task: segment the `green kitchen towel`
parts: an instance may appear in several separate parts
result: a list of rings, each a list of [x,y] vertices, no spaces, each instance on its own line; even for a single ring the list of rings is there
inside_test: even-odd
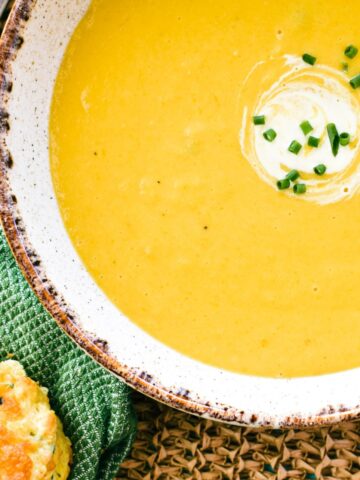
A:
[[[116,475],[120,463],[128,452],[135,434],[136,423],[130,400],[128,387],[96,363],[74,344],[62,331],[40,303],[25,280],[16,264],[2,231],[0,231],[0,359],[5,359],[8,354],[13,354],[15,359],[21,362],[29,376],[49,389],[49,394],[52,406],[63,422],[65,432],[72,441],[74,458],[70,480],[112,480]]]

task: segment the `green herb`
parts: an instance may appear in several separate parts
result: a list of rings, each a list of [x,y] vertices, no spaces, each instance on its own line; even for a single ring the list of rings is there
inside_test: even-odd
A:
[[[290,145],[288,149],[290,152],[296,155],[299,153],[302,147],[302,146],[298,141],[294,140],[293,140]]]
[[[349,68],[349,64],[346,62],[342,62],[341,65],[342,70],[346,72],[348,72]]]
[[[306,185],[304,184],[298,183],[300,184],[296,184],[293,186],[293,190],[295,194],[302,194],[306,192]]]
[[[286,175],[286,179],[288,179],[293,182],[299,178],[300,176],[299,172],[297,170],[293,169]]]
[[[350,142],[350,134],[346,132],[344,132],[340,134],[340,145],[343,146],[347,146]]]
[[[360,85],[360,74],[357,75],[350,80],[350,82],[349,82],[353,89],[355,89],[359,87]]]
[[[356,56],[358,52],[358,48],[352,45],[350,45],[345,49],[344,53],[348,58],[352,59]]]
[[[265,116],[263,115],[258,115],[260,116],[255,116],[253,117],[253,121],[254,125],[264,125],[265,123]]]
[[[287,178],[277,181],[277,186],[279,190],[284,190],[289,188],[290,186],[290,180]]]
[[[318,147],[320,142],[320,138],[315,137],[311,136],[309,136],[308,141],[308,145],[311,147],[317,148]]]
[[[300,127],[303,132],[305,136],[309,134],[313,129],[313,128],[309,121],[305,120],[307,121],[303,121],[300,125]]]
[[[274,141],[277,135],[277,134],[274,129],[269,129],[263,133],[264,138],[268,141],[270,142]]]
[[[324,164],[320,164],[315,167],[314,168],[315,175],[316,174],[320,176],[323,175],[326,171],[327,168],[326,167]]]
[[[340,140],[340,138],[336,127],[334,123],[331,123],[327,125],[327,131],[332,151],[333,155],[337,156],[339,148]]]
[[[302,58],[304,62],[310,64],[310,65],[314,65],[315,64],[317,59],[313,56],[309,54],[305,53],[306,54],[303,54]]]

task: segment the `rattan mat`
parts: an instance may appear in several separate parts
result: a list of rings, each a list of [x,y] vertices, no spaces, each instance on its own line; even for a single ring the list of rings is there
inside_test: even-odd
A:
[[[119,479],[148,480],[192,479],[196,480],[249,479],[265,480],[306,479],[347,479],[360,480],[360,423],[354,422],[343,423],[335,426],[304,430],[261,430],[227,425],[193,416],[162,405],[139,394],[134,394],[134,403],[138,415],[139,425],[137,437],[129,456],[120,468]]]

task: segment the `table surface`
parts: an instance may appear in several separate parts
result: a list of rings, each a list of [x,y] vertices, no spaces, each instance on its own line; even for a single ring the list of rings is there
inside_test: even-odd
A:
[[[334,480],[347,479],[360,480],[360,423],[348,422],[330,427],[302,430],[262,430],[232,426],[208,420],[201,419],[160,404],[135,393],[134,402],[139,421],[138,434],[129,457],[121,467],[119,479],[153,480],[188,479],[204,480],[287,479],[319,479]]]

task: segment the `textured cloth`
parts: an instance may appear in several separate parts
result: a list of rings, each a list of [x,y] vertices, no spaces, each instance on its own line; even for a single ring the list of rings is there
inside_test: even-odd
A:
[[[110,480],[116,476],[120,463],[125,457],[131,446],[136,428],[136,421],[130,400],[128,387],[96,363],[74,344],[62,331],[40,303],[23,277],[16,264],[2,232],[0,230],[0,360],[4,359],[10,354],[12,358],[21,362],[30,377],[49,389],[49,395],[52,406],[62,421],[65,432],[72,442],[74,458],[70,480]]]

